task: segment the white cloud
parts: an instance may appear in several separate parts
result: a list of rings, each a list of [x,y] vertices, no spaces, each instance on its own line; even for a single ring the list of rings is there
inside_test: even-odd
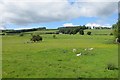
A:
[[[35,27],[33,27],[29,28],[31,27],[28,28],[22,27],[21,28],[17,28],[13,30],[18,30],[27,29],[31,29]]]
[[[0,30],[5,30],[6,28],[2,23],[0,26]]]
[[[88,26],[93,26],[98,27],[102,25],[94,23],[93,23],[89,23],[85,25]]]
[[[62,25],[64,26],[62,27],[69,27],[72,26],[70,27],[74,26],[78,26],[80,25],[75,25],[72,23],[66,23]]]
[[[96,23],[88,23],[84,26],[91,27],[93,30],[93,27],[111,27],[111,25],[109,24],[105,24],[101,25]]]
[[[109,28],[113,26],[109,24],[105,24],[101,26],[104,27],[109,27]]]
[[[84,0],[84,2],[79,2],[79,0],[76,0],[76,2],[73,2],[75,3],[71,5],[68,1],[69,0],[0,0],[0,15],[1,13],[2,17],[0,17],[0,24],[4,24],[1,22],[7,23],[11,23],[21,25],[32,23],[42,23],[47,22],[62,21],[69,20],[75,18],[77,18],[81,16],[90,17],[106,17],[110,15],[116,11],[117,9],[117,3],[109,2],[104,3],[92,2],[94,0]],[[89,1],[92,3],[83,3],[86,2]]]
[[[78,2],[119,2],[119,0],[75,0]]]

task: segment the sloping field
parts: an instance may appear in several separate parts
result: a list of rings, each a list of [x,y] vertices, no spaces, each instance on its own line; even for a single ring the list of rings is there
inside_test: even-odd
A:
[[[113,43],[114,37],[115,36],[105,35],[93,35],[87,36],[89,35],[84,35],[82,36],[78,34],[74,35],[68,35],[60,34],[56,35],[57,39],[54,39],[52,34],[45,34],[40,36],[44,37],[42,42],[30,43],[29,42],[31,35],[25,35],[21,37],[18,35],[10,36],[7,35],[3,36],[3,46],[2,44],[3,50],[2,48],[3,57],[2,55],[3,61],[3,78],[117,78],[118,76],[118,70],[108,70],[107,67],[108,64],[114,64],[116,68],[118,65],[118,45]],[[77,52],[83,54],[80,56],[76,56]],[[85,51],[86,48],[93,48],[93,50],[87,50]],[[73,49],[76,49],[76,52],[73,52]],[[108,33],[110,33],[109,30]]]

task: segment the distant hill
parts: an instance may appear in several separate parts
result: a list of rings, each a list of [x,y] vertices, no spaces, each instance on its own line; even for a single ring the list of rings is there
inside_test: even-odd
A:
[[[38,28],[27,29],[15,30],[8,30],[10,29],[6,30],[2,30],[2,32],[9,33],[13,34],[11,33],[17,33],[28,32],[41,30],[46,30],[46,27],[42,27]]]

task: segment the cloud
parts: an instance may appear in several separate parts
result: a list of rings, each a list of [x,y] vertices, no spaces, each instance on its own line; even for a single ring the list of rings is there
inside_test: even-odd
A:
[[[0,30],[5,30],[6,28],[2,26],[1,25]]]
[[[95,23],[88,23],[84,26],[91,27],[93,30],[93,27],[111,27],[111,25],[109,24],[103,24],[103,25]]]
[[[26,27],[28,28],[22,27],[21,28],[17,28],[13,30],[22,30],[25,29],[23,30],[27,29],[31,29],[35,27],[28,27],[30,28]]]
[[[76,0],[76,2],[119,2],[119,0]]]
[[[72,23],[67,23],[63,24],[63,27],[75,26],[79,26],[80,25],[75,25]]]
[[[0,30],[5,30],[6,28],[4,24],[1,24],[0,26]]]
[[[100,24],[92,23],[88,23],[84,26],[91,26],[100,27],[101,25]]]
[[[94,0],[84,0],[84,2],[80,2],[79,0],[74,0],[76,1],[72,4],[67,0],[34,0],[4,0],[0,0],[0,15],[1,13],[2,17],[0,17],[0,24],[11,23],[19,25],[24,25],[32,23],[44,23],[49,22],[62,21],[69,20],[83,16],[86,17],[106,17],[112,14],[117,11],[117,3],[113,2],[104,2],[106,3],[100,2],[91,2]],[[90,3],[86,1],[91,1]]]
[[[80,13],[81,16],[88,17],[107,17],[115,12],[117,12],[118,9],[117,4],[116,2],[76,2],[75,5],[79,7]]]

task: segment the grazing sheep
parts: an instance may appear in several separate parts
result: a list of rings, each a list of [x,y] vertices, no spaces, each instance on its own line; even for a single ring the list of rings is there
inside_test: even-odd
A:
[[[75,55],[78,56],[83,55],[80,53],[78,54]]]
[[[73,48],[73,52],[76,52],[78,50],[74,49]]]
[[[93,50],[93,48],[89,48],[87,49],[86,47],[85,52],[87,50],[91,50],[89,51]]]
[[[93,48],[89,48],[89,50],[93,50]]]

